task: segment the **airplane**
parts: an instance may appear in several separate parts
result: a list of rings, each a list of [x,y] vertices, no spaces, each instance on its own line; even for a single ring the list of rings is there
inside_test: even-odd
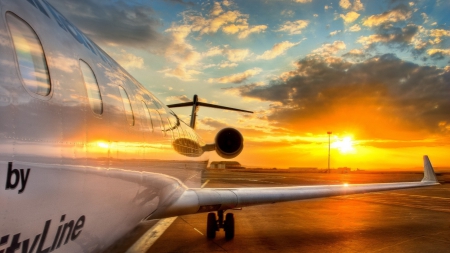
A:
[[[235,230],[234,217],[230,210],[254,205],[380,191],[439,185],[428,156],[424,156],[424,179],[419,182],[280,187],[270,188],[200,188],[202,171],[207,168],[209,152],[215,151],[224,158],[234,158],[242,151],[244,138],[235,128],[225,128],[217,133],[214,144],[207,144],[195,132],[195,116],[200,105],[222,109],[231,109],[199,102],[197,97],[183,106],[192,106],[191,123],[187,125],[173,112],[45,0],[0,0],[0,116],[0,182],[5,185],[0,191],[0,253],[27,252],[97,252],[103,250],[130,231],[141,221],[190,214],[207,213],[207,238],[214,238],[218,229],[224,229],[226,239],[233,239]],[[176,103],[172,108],[184,105]]]

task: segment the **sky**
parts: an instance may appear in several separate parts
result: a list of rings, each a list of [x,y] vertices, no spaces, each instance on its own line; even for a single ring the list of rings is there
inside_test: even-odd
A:
[[[331,167],[349,167],[354,169],[422,167],[422,155],[429,155],[434,167],[450,166],[450,30],[449,1],[442,0],[426,1],[381,0],[377,1],[351,0],[227,0],[219,1],[173,0],[131,0],[127,1],[107,0],[47,0],[53,5],[126,69],[131,74],[162,101],[168,104],[190,101],[195,93],[202,101],[254,111],[250,114],[201,108],[198,114],[197,131],[206,142],[212,142],[216,133],[224,127],[236,127],[243,135],[245,140],[243,153],[234,160],[248,166],[273,167],[327,167],[329,137],[331,145]],[[190,108],[173,109],[185,122],[189,122]],[[216,155],[212,154],[210,160],[223,160]]]

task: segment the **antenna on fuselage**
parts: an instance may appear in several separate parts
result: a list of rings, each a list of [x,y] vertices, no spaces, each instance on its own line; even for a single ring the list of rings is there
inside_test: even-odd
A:
[[[198,101],[198,96],[194,94],[193,101],[191,102],[181,103],[168,105],[166,106],[170,108],[183,107],[192,106],[192,111],[191,115],[190,126],[191,128],[195,129],[196,119],[197,113],[199,109],[200,106],[208,107],[213,108],[227,110],[236,111],[240,112],[253,113],[254,112],[235,108],[234,108],[211,104]]]

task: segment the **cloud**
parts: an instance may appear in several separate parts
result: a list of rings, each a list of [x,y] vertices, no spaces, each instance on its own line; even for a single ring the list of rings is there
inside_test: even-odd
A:
[[[424,21],[423,23],[427,23],[429,20],[429,18],[427,14],[425,13],[421,13],[421,15]]]
[[[184,65],[178,65],[176,68],[172,69],[169,68],[158,72],[163,73],[167,76],[170,77],[175,77],[183,81],[191,81],[198,80],[193,76],[197,75],[202,73],[201,72],[196,70],[191,69],[187,69]]]
[[[357,24],[354,25],[349,28],[349,31],[354,32],[360,31],[361,29],[361,27]]]
[[[165,53],[166,58],[178,65],[175,68],[171,69],[170,68],[162,71],[161,72],[170,77],[176,77],[184,81],[189,81],[196,80],[194,76],[202,73],[192,68],[198,65],[200,60],[202,59],[202,55],[198,52],[194,50],[196,49],[186,40],[191,31],[191,27],[187,25],[183,25],[179,26],[173,26],[165,31],[170,34],[172,38],[172,43],[168,45]]]
[[[430,36],[435,37],[437,37],[450,36],[450,30],[438,29],[432,29],[430,32]]]
[[[266,30],[267,28],[267,26],[265,25],[256,25],[258,26],[249,27],[245,29],[244,29],[239,33],[238,37],[239,39],[243,39],[247,37],[249,35],[253,33],[260,33]]]
[[[402,28],[396,27],[390,27],[387,29],[379,29],[378,33],[367,36],[362,36],[356,41],[368,47],[374,44],[378,43],[390,45],[400,45],[404,46],[412,42],[413,42],[414,36],[419,32],[419,27],[412,24],[410,24]]]
[[[430,43],[433,44],[438,44],[442,42],[442,37],[449,37],[450,35],[450,30],[438,29],[432,29],[430,32],[430,36],[435,38],[432,40],[430,40]]]
[[[273,46],[271,50],[269,50],[265,51],[262,55],[258,56],[257,59],[261,59],[268,60],[273,59],[283,54],[289,49],[292,47],[297,45],[301,43],[300,42],[296,43],[292,43],[288,41],[283,41],[285,42],[278,43]]]
[[[185,95],[182,95],[178,96],[170,96],[166,98],[166,101],[171,102],[169,101],[180,102],[191,102],[192,100]]]
[[[282,16],[289,17],[293,17],[295,13],[294,11],[290,10],[284,10],[280,13]]]
[[[97,43],[113,46],[128,46],[147,50],[153,52],[162,52],[168,42],[168,38],[163,34],[158,31],[162,25],[156,13],[151,7],[143,5],[136,6],[125,1],[93,0],[79,0],[75,1],[69,0],[47,0],[66,17]]]
[[[203,58],[204,57],[209,57],[218,56],[218,55],[227,57],[228,61],[235,62],[239,62],[243,61],[252,55],[249,49],[229,49],[226,45],[225,48],[221,48],[218,46],[211,48],[207,51],[201,54]]]
[[[210,14],[213,16],[217,16],[221,14],[222,12],[223,14],[223,10],[219,2],[214,2],[214,4],[213,9],[212,9]]]
[[[214,129],[211,130],[221,129],[225,128],[229,126],[226,122],[221,120],[215,119],[209,117],[205,117],[205,118],[199,120],[200,126],[198,127],[203,128],[206,126]]]
[[[308,26],[309,22],[308,20],[299,20],[295,21],[292,21],[294,22],[288,21],[286,22],[282,25],[280,27],[277,31],[282,32],[287,32],[291,35],[297,34],[301,34],[302,30],[306,28]]]
[[[128,70],[133,69],[144,69],[144,60],[143,58],[127,52],[126,51],[122,49],[119,53],[113,53],[112,55],[117,62],[124,68]]]
[[[407,20],[411,18],[412,12],[407,5],[399,5],[393,9],[377,15],[373,15],[367,18],[363,23],[364,26],[372,27],[384,25],[401,21],[403,21]]]
[[[354,61],[359,62],[365,59],[370,56],[369,54],[364,51],[360,49],[353,49],[348,52],[342,55],[345,59],[348,59]]]
[[[210,83],[216,83],[214,82],[221,83],[241,83],[245,81],[249,78],[258,74],[262,72],[262,69],[258,68],[255,68],[247,70],[244,72],[240,73],[222,77],[214,79],[212,78],[211,78],[207,81]]]
[[[446,55],[450,56],[450,49],[431,49],[427,50],[428,55],[432,56],[441,55]]]
[[[237,62],[244,61],[250,54],[250,53],[249,49],[227,49],[223,51],[226,55],[228,60],[232,62]]]
[[[273,113],[267,117],[273,125],[287,128],[292,131],[303,132],[322,132],[328,129],[332,129],[337,132],[351,131],[360,138],[385,138],[398,139],[423,138],[425,134],[449,134],[439,127],[440,122],[450,122],[450,99],[450,73],[440,68],[429,66],[421,66],[411,62],[404,61],[391,54],[387,54],[368,59],[358,63],[354,63],[343,60],[330,63],[326,58],[307,57],[297,62],[297,67],[288,79],[273,81],[270,85],[262,86],[243,86],[240,90],[241,95],[265,101],[271,101],[279,104],[272,107]],[[389,126],[389,130],[381,126]]]
[[[312,54],[317,54],[323,56],[330,56],[337,53],[337,52],[346,48],[346,46],[344,42],[342,41],[334,41],[334,42],[330,44],[328,43],[323,45],[319,48],[316,49],[312,51]]]
[[[365,10],[364,9],[364,7],[362,3],[361,4],[361,0],[355,0],[353,6],[352,10],[357,11]]]
[[[349,0],[340,0],[339,4],[341,8],[346,9],[350,8],[351,6],[351,4]]]
[[[341,8],[346,9],[350,9],[354,11],[359,11],[364,9],[364,7],[360,0],[354,0],[354,2],[352,5],[350,0],[340,0],[339,4]]]
[[[344,21],[346,23],[351,23],[355,21],[360,15],[359,13],[352,11],[350,12],[348,12],[345,16],[344,14],[340,14],[340,16]]]
[[[340,30],[335,30],[337,31],[329,32],[331,33],[328,35],[333,36],[338,35],[336,34],[343,32]]]
[[[225,11],[222,7],[219,2],[215,2],[210,14],[209,17],[204,17],[203,15],[195,13],[186,13],[184,18],[186,23],[192,25],[192,32],[199,32],[200,35],[207,34],[212,34],[216,33],[220,30],[227,34],[238,34],[238,39],[243,39],[247,37],[253,33],[261,33],[267,29],[267,25],[256,25],[252,26],[248,24],[248,15],[242,13],[237,10],[229,10]],[[223,3],[225,7],[228,6]]]
[[[223,53],[223,49],[219,48],[221,47],[216,46],[211,48],[208,51],[202,54],[205,57],[210,57],[220,55]]]
[[[225,61],[225,62],[220,63],[219,66],[220,68],[224,68],[235,67],[239,65],[237,63]]]

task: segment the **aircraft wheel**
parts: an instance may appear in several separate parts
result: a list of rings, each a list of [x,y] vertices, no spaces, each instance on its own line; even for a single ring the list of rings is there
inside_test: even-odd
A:
[[[207,214],[207,238],[209,238],[211,239],[215,238],[217,229],[217,225],[216,214],[212,212]]]
[[[225,237],[228,240],[230,240],[234,238],[235,229],[234,222],[234,217],[233,213],[227,213],[225,218],[226,218],[224,223]]]

